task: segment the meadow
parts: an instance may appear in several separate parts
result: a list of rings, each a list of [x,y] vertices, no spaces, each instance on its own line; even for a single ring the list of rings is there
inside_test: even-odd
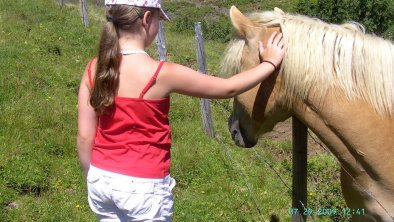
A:
[[[88,4],[90,24],[85,28],[81,22],[79,5],[68,3],[61,8],[56,0],[40,0],[36,1],[20,0],[10,1],[0,0],[0,174],[0,221],[95,221],[96,217],[90,210],[87,203],[85,182],[78,161],[76,149],[77,119],[77,91],[83,71],[88,61],[96,54],[99,35],[104,19],[104,9],[94,4]],[[174,221],[286,221],[290,221],[291,192],[291,143],[288,139],[280,141],[263,138],[254,149],[241,149],[234,145],[227,130],[227,121],[231,108],[231,100],[211,101],[216,139],[211,139],[205,135],[202,128],[199,99],[175,94],[171,96],[172,109],[170,115],[173,142],[171,175],[178,181],[174,190],[175,202]],[[165,25],[169,61],[183,64],[196,69],[197,65],[192,23],[199,17],[205,22],[206,39],[205,44],[209,74],[217,76],[220,72],[220,59],[231,36],[227,32],[231,27],[225,11],[230,1],[209,1],[205,4],[198,1],[170,1],[165,4],[173,21]],[[308,157],[308,203],[311,208],[344,208],[338,177],[338,165],[334,158],[323,149]],[[239,1],[233,1],[245,11],[272,9],[273,3],[262,5],[260,1]],[[314,221],[349,221],[348,217],[340,215],[313,216]],[[293,11],[292,1],[275,1],[284,10]],[[153,45],[147,52],[157,58],[156,50]]]

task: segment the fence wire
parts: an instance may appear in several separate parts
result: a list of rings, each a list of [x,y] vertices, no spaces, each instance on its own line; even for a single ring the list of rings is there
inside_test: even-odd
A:
[[[248,190],[250,199],[251,199],[255,208],[257,212],[259,217],[262,221],[266,221],[264,216],[259,207],[258,206],[256,199],[254,197],[252,188],[250,184],[245,180],[246,176],[243,171],[239,163],[234,159],[226,145],[220,133],[216,133],[216,137],[217,141],[219,141],[224,151],[227,156],[235,165],[237,169],[236,170],[240,177],[242,179]]]
[[[342,170],[344,170],[358,186],[371,198],[377,202],[378,204],[387,214],[393,221],[394,222],[394,218],[388,211],[381,203],[373,194],[373,193],[368,190],[355,180],[355,178],[351,176],[351,175],[341,163],[335,156],[332,152],[331,152],[321,143],[312,135],[310,130],[308,128],[308,134],[314,141],[316,143],[327,152],[330,153],[331,156],[334,157],[335,161],[338,163]]]
[[[267,165],[278,177],[287,190],[287,192],[292,193],[292,189],[290,187],[285,181],[280,174],[269,161],[265,159],[262,155],[258,153],[256,149],[253,146],[252,150],[254,151],[254,155],[263,163]],[[220,143],[225,153],[231,161],[235,164],[238,169],[237,173],[243,178],[247,178],[243,172],[239,163],[234,159],[226,145],[222,136],[220,133],[216,132],[216,138]],[[259,215],[260,219],[263,219],[263,221],[266,221],[265,218],[260,209],[255,198],[253,198],[253,192],[250,184],[244,179],[244,182],[248,190],[250,198],[251,198],[254,205]],[[224,114],[228,115],[231,111],[220,102],[216,100],[214,100],[214,104],[219,106],[221,110]],[[304,210],[306,210],[305,204],[300,200],[299,201],[302,206],[303,206]],[[312,222],[314,222],[314,221],[313,217],[309,214],[309,216]],[[301,214],[298,215],[301,216]]]
[[[366,194],[378,203],[378,204],[387,214],[394,222],[394,218],[388,211],[381,203],[373,194],[373,193],[368,190],[359,184],[343,166],[331,151],[327,148],[313,136],[310,130],[308,128],[308,133],[309,137],[325,151],[331,155],[335,161],[339,164],[340,168],[344,170],[352,179],[359,187],[361,187]],[[290,187],[275,169],[272,164],[261,155],[257,152],[255,148],[252,148],[256,157],[262,162],[266,164],[278,177],[281,182],[291,194],[292,192]],[[237,166],[240,169],[239,163],[235,161],[228,149],[225,145],[224,141],[220,133],[216,133],[218,140],[224,149],[226,154]],[[261,211],[258,207],[256,200],[253,198],[251,186],[245,181],[244,181],[249,191],[252,200],[259,214],[260,218],[264,218]],[[227,114],[225,115],[230,115],[230,111],[228,107],[224,106],[220,101],[214,100],[214,105],[218,105],[222,113]],[[299,201],[303,208],[307,209],[302,201]],[[314,222],[312,215],[308,214],[311,220]],[[245,176],[240,170],[241,176]]]

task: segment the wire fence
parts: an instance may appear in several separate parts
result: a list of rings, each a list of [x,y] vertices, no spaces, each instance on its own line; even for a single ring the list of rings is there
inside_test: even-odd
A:
[[[241,164],[232,156],[230,151],[226,144],[224,139],[220,132],[215,132],[216,139],[220,144],[225,154],[231,161],[233,163],[240,178],[246,178],[246,176],[242,169]],[[275,169],[274,165],[268,159],[263,157],[256,149],[254,146],[252,149],[255,156],[258,160],[268,167],[269,170],[273,171],[274,174],[279,178],[280,182],[284,187],[288,193],[292,193],[292,188],[285,181],[282,177],[280,173]],[[245,180],[247,179],[243,179],[243,181],[248,190],[250,199],[255,207],[259,217],[262,221],[266,221],[264,216],[254,196],[257,196],[253,192],[252,185]],[[225,106],[220,102],[218,100],[214,100],[214,105],[218,106],[222,113],[229,116],[231,111]],[[299,221],[303,221],[302,214],[296,214],[300,218],[295,218]],[[306,205],[300,200],[298,200],[301,206],[306,210]],[[309,218],[314,222],[314,219],[311,214],[308,214]]]

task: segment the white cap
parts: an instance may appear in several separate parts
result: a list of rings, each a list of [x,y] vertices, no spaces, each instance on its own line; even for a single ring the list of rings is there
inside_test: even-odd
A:
[[[166,14],[161,7],[161,0],[105,0],[105,5],[127,5],[141,7],[145,7],[156,8],[160,9],[161,13],[161,18],[165,20],[169,20],[169,18]]]

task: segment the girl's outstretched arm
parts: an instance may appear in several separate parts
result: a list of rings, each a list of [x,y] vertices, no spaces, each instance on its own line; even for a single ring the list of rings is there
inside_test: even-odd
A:
[[[165,64],[162,71],[162,77],[160,80],[168,87],[167,92],[175,92],[187,95],[206,98],[229,98],[235,96],[252,88],[258,84],[271,74],[275,70],[274,65],[267,62],[264,62],[259,65],[249,70],[242,72],[227,79],[206,75],[204,75],[189,68],[181,65],[169,63]],[[282,35],[274,33],[269,39],[266,49],[259,43],[260,56],[265,60],[269,60],[278,67],[284,55],[284,45]]]
[[[89,101],[90,99],[90,90],[88,72],[87,74],[88,67],[86,67],[84,74],[82,78],[79,90],[78,99],[78,124],[77,147],[79,159],[85,176],[86,177],[89,169],[90,163],[91,151],[95,136],[97,126],[98,118],[95,111],[91,106]],[[95,67],[94,61],[91,67]]]

